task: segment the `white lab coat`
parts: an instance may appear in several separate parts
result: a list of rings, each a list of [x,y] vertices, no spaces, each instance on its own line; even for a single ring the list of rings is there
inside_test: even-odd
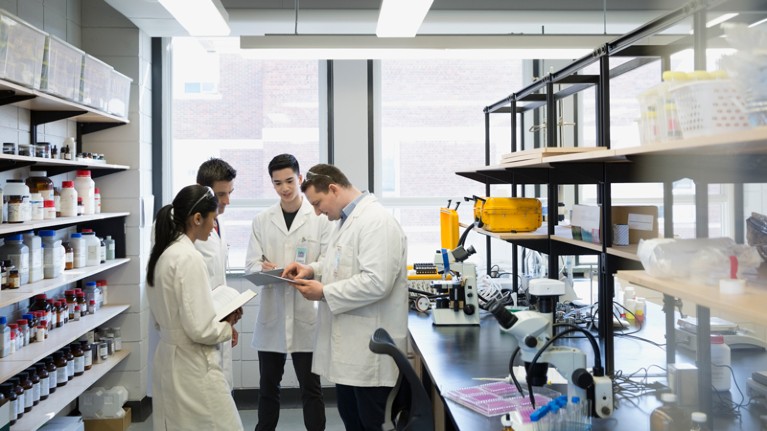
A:
[[[223,237],[223,229],[219,228],[221,235],[214,229],[206,241],[194,241],[195,247],[203,256],[209,276],[209,284],[212,290],[221,285],[226,285],[226,269],[228,254],[228,246]],[[230,342],[220,344],[218,348],[218,352],[225,375],[231,391],[234,389],[233,382],[232,356],[233,350]]]
[[[303,262],[308,263],[317,261],[326,248],[333,225],[325,215],[316,215],[310,203],[304,198],[288,232],[282,210],[279,203],[258,214],[253,221],[246,259],[246,272],[251,273],[261,270],[262,256],[266,256],[268,260],[280,267],[297,260],[297,252],[300,247],[307,252]],[[260,351],[287,353],[313,351],[316,331],[317,313],[316,301],[308,301],[295,289],[287,283],[277,283],[261,287],[260,306],[251,346]]]
[[[324,285],[325,302],[319,302],[319,324],[312,371],[335,383],[359,387],[395,386],[398,375],[397,366],[389,356],[376,354],[369,350],[369,340],[378,327],[384,327],[401,350],[406,350],[408,299],[406,272],[407,247],[405,235],[396,219],[371,195],[366,195],[357,205],[344,223],[333,231],[325,256],[321,261],[310,265]]]
[[[216,344],[229,341],[232,335],[231,326],[227,323],[214,321],[215,314],[208,282],[208,274],[201,256],[187,236],[183,235],[164,251],[157,262],[154,286],[147,286],[147,294],[152,314],[159,327],[160,339],[153,361],[153,427],[154,431],[199,429],[229,431],[243,429],[237,409],[222,371],[216,349]]]

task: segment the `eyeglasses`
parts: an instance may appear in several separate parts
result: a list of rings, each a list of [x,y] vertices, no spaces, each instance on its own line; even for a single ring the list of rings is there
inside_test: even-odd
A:
[[[209,196],[213,198],[215,198],[215,194],[212,188],[208,186],[206,186],[206,193],[205,193],[191,206],[189,211],[187,215],[187,218],[193,214],[194,213],[194,209],[199,205],[202,200]]]
[[[311,181],[314,179],[323,177],[328,179],[331,183],[335,181],[334,180],[330,175],[315,173],[310,170],[306,172],[306,179],[307,181]]]

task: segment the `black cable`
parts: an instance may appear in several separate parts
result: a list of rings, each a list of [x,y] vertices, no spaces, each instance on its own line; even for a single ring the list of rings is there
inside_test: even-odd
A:
[[[459,239],[458,245],[459,247],[464,245],[466,238],[471,230],[476,226],[477,226],[479,222],[475,222],[468,226],[463,233]]]
[[[565,331],[556,334],[544,344],[540,350],[538,350],[530,363],[529,370],[533,370],[541,354],[556,340],[566,334],[572,332],[582,332],[589,340],[594,351],[595,359],[595,364],[592,370],[595,376],[604,376],[604,370],[601,365],[601,358],[599,348],[593,335],[584,329],[574,325],[568,324],[556,324],[552,327],[566,327]],[[532,408],[535,409],[535,403],[530,376],[528,375],[526,379]]]
[[[511,356],[509,364],[509,369],[510,375],[515,386],[521,395],[523,391],[520,384],[517,379],[514,372],[514,362],[516,357],[520,350],[520,349],[519,345],[514,351]]]

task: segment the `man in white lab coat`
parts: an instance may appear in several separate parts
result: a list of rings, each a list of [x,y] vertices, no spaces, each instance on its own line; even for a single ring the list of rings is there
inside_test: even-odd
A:
[[[318,262],[309,265],[293,262],[285,268],[284,275],[295,279],[295,286],[306,299],[319,301],[319,324],[312,371],[336,384],[338,409],[347,431],[366,430],[380,430],[384,422],[387,398],[398,377],[398,368],[390,356],[373,354],[368,347],[369,341],[376,328],[385,328],[400,348],[404,351],[407,333],[408,296],[406,281],[406,237],[399,224],[389,211],[382,206],[373,195],[356,189],[338,168],[323,163],[310,168],[301,187],[316,212],[338,222],[331,236],[325,256]]]
[[[223,214],[230,201],[230,196],[234,189],[234,181],[236,177],[236,170],[229,164],[220,158],[212,158],[199,165],[196,181],[200,185],[210,187],[218,198],[218,215]],[[206,265],[209,276],[209,284],[212,290],[226,283],[226,271],[228,251],[228,246],[224,239],[222,230],[218,218],[216,218],[214,227],[207,241],[195,241],[195,247],[202,255]],[[233,389],[232,354],[232,343],[223,343],[219,346],[224,374],[231,389]],[[233,329],[233,340],[237,340],[237,331]]]
[[[280,411],[280,387],[287,355],[290,354],[301,392],[304,422],[307,430],[320,431],[325,429],[325,408],[322,395],[320,377],[312,372],[312,354],[316,332],[317,314],[316,302],[307,300],[286,282],[262,286],[259,311],[253,338],[252,346],[258,350],[260,382],[257,431],[274,431],[278,423]],[[295,157],[289,154],[280,154],[269,161],[268,170],[272,184],[281,201],[257,215],[253,221],[245,267],[247,273],[270,270],[283,267],[290,262],[299,261],[306,264],[317,261],[325,251],[333,224],[325,216],[316,214],[299,189],[302,179],[299,164]]]

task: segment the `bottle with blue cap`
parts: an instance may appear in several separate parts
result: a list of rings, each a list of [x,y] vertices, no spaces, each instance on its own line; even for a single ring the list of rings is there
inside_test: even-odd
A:
[[[0,316],[0,357],[6,357],[11,353],[10,342],[11,344],[10,335],[10,329],[7,325],[7,316]]]

